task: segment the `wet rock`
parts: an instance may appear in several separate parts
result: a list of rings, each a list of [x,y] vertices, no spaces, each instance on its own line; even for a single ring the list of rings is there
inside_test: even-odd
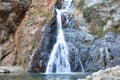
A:
[[[2,69],[1,71],[0,69],[0,73],[9,73],[11,72],[7,69]]]
[[[35,37],[35,43],[37,47],[35,48],[37,48],[34,52],[30,53],[33,54],[31,61],[29,70],[27,71],[32,72],[45,72],[46,68],[49,58],[51,51],[53,48],[54,43],[55,45],[57,32],[57,26],[56,17],[55,15],[57,14],[54,14],[53,18],[51,17],[52,19],[51,20],[47,20],[48,18],[49,17],[44,18],[47,19],[44,21],[50,21],[46,23],[48,25],[44,25],[40,27],[36,30]],[[55,8],[59,8],[57,7],[61,8],[62,1],[60,0],[56,0],[56,2],[51,0],[46,0],[45,4],[47,11],[49,10],[51,11],[52,7],[50,10],[49,8],[54,6],[51,6],[51,4],[53,5],[54,3],[55,7]],[[45,24],[44,22],[43,24]]]
[[[11,66],[7,67],[3,66],[0,66],[0,73],[17,73],[24,72],[24,70],[20,67],[15,67]]]
[[[83,71],[81,70],[81,66],[80,64],[82,64],[85,70],[85,71],[90,72],[99,71],[97,70],[103,69],[117,65],[119,65],[120,63],[119,56],[120,58],[119,51],[120,44],[119,46],[119,38],[120,36],[118,34],[111,32],[106,33],[104,37],[104,34],[101,38],[97,38],[97,37],[93,35],[88,33],[90,30],[86,29],[91,26],[93,26],[91,28],[95,31],[96,31],[96,34],[102,31],[97,31],[95,30],[100,28],[99,27],[102,29],[105,28],[105,29],[111,26],[111,27],[114,26],[114,24],[116,18],[115,16],[117,16],[120,10],[119,9],[119,3],[115,3],[118,1],[109,0],[111,1],[105,1],[101,0],[99,1],[91,0],[87,1],[87,0],[85,2],[85,6],[83,6],[83,14],[81,11],[79,17],[76,17],[77,16],[79,16],[76,13],[72,15],[76,15],[75,16],[76,19],[72,19],[74,16],[69,15],[69,18],[65,16],[62,15],[63,22],[63,26],[65,37],[66,42],[67,42],[70,55],[69,56],[69,61],[71,65],[72,71]],[[50,22],[50,24],[44,28],[43,28],[39,29],[36,35],[37,35],[36,41],[39,45],[38,49],[36,50],[35,51],[31,67],[31,71],[40,72],[45,72],[45,68],[46,68],[50,53],[56,41],[56,22],[54,17]],[[58,0],[55,7],[61,8],[61,3],[59,6],[57,3],[59,3],[59,0]],[[78,20],[80,20],[80,23],[76,24],[77,23],[74,22]],[[84,10],[88,10],[86,12],[87,14],[84,13]],[[71,21],[68,23],[67,24],[67,19]],[[85,18],[84,20],[82,19],[77,19],[78,18]],[[100,79],[102,77],[97,77],[97,79]],[[43,38],[39,37],[39,34],[41,37],[41,34]],[[115,23],[115,25],[117,25],[119,24],[117,23]],[[43,29],[43,33],[40,31]],[[113,4],[117,4],[116,6]],[[77,25],[77,28],[75,28],[76,26]],[[87,18],[89,19],[87,20],[86,18]],[[118,19],[119,21],[119,16]],[[117,13],[116,11],[117,9]],[[81,59],[81,63],[80,62]]]
[[[86,60],[89,56],[89,52],[90,48],[93,43],[95,39],[95,36],[93,36],[85,32],[74,29],[65,29],[64,33],[65,31],[65,38],[68,44],[68,48],[70,56],[69,54],[69,60],[71,67],[72,71],[74,72],[78,72],[82,71],[82,66],[85,67],[83,66],[86,61]]]
[[[96,40],[92,46],[91,47],[89,55],[88,59],[89,57],[88,61],[85,61],[86,65],[86,69],[87,71],[92,70],[96,71],[100,69],[104,69],[110,67],[120,64],[119,61],[119,57],[118,59],[119,55],[119,52],[118,54],[119,48],[118,50],[119,44],[116,44],[115,40],[117,35],[111,32],[110,32],[106,34],[103,38]]]
[[[50,22],[48,25],[45,29],[45,31],[43,37],[41,41],[41,45],[40,43],[39,47],[35,52],[32,60],[31,67],[29,71],[36,72],[45,72],[48,60],[49,60],[49,56],[53,47],[53,46],[56,41],[56,21],[55,16]],[[38,64],[40,64],[39,61],[41,61],[41,65]],[[36,38],[37,40],[37,37]]]
[[[49,14],[54,6],[60,9],[63,2],[63,0],[52,0],[54,1],[50,0],[42,1],[44,0],[39,0],[40,6],[37,2],[38,0],[34,0],[35,4],[31,5],[29,10],[26,14],[25,16],[24,15],[28,8],[30,4],[31,0],[16,1],[12,0],[1,0],[0,7],[0,55],[1,63],[0,65],[22,65],[27,67],[29,62],[31,62],[30,67],[30,71],[35,72],[45,72],[45,70],[47,63],[48,62],[50,53],[56,41],[56,21],[55,17],[50,21],[51,17],[54,17]],[[105,29],[111,26],[117,25],[118,27],[119,23],[119,12],[120,14],[119,6],[119,2],[111,0],[109,1],[105,1],[105,5],[103,0],[98,1],[92,0],[86,0],[85,3],[85,7],[82,8],[85,9],[89,6],[88,11],[91,8],[97,12],[95,16],[97,16],[92,18],[91,22],[87,22],[84,17],[84,13],[78,11],[78,13],[77,14],[74,10],[74,14],[68,14],[68,16],[62,15],[64,34],[65,32],[65,38],[67,42],[69,50],[70,55],[69,56],[69,63],[70,61],[72,71],[81,71],[80,59],[86,71],[90,71],[91,72],[96,71],[100,69],[105,69],[105,68],[114,66],[120,64],[119,54],[120,50],[119,51],[120,43],[120,35],[110,32],[106,34],[103,38],[98,39],[97,40],[95,36],[88,33],[86,32],[89,32],[88,27],[96,21],[96,19],[101,22],[101,20],[105,22],[104,25],[101,26],[105,28]],[[35,5],[39,5],[36,9],[35,7],[34,9]],[[68,24],[67,19],[71,21]],[[21,21],[22,21],[22,22],[19,27],[18,26]],[[29,58],[31,55],[32,59],[30,60]],[[98,26],[98,23],[93,26]],[[23,18],[24,16],[25,18],[26,19],[22,20]],[[40,15],[36,14],[34,13],[39,13]],[[98,17],[99,15],[99,18],[95,18]],[[39,11],[40,8],[40,13]],[[44,11],[45,8],[45,13]],[[46,17],[43,16],[48,16]],[[50,20],[49,24],[48,23]]]

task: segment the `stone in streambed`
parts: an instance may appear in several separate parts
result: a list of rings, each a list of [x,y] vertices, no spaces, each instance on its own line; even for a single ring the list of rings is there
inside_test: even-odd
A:
[[[12,67],[8,66],[9,67],[4,66],[0,66],[0,73],[17,73],[20,72],[18,73],[23,72],[25,71],[20,67],[16,67],[10,66]]]
[[[11,72],[7,69],[2,69],[1,68],[0,73],[9,73]]]

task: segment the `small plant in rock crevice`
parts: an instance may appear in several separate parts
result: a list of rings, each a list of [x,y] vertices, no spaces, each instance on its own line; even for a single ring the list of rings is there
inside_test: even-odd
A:
[[[102,27],[98,28],[95,27],[97,26],[93,26],[89,28],[90,32],[90,34],[98,35],[97,36],[98,38],[102,38],[107,32],[113,32],[119,34],[120,34],[120,25],[116,25],[118,26],[113,26],[110,28],[104,31]]]
[[[102,20],[102,18],[99,14],[99,13],[95,8],[91,7],[86,7],[88,8],[83,9],[83,13],[84,17],[88,23],[92,25],[93,26],[94,25],[98,26],[102,26],[106,24],[106,21]]]
[[[105,32],[104,32],[102,27],[91,26],[89,29],[90,30],[90,34],[98,35],[96,36],[99,38],[100,38],[104,36],[105,34]]]
[[[85,0],[79,0],[78,4],[77,2],[77,7],[81,9],[82,9],[85,4]]]

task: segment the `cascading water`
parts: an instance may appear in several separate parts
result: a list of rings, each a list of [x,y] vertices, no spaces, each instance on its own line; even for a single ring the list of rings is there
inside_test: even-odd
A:
[[[82,63],[80,58],[78,57],[80,63],[81,69],[81,70],[84,74],[85,71]]]
[[[58,26],[57,31],[58,31],[57,40],[54,46],[50,56],[48,64],[46,69],[46,73],[54,73],[52,72],[58,73],[62,73],[60,72],[64,73],[68,73],[71,72],[70,64],[68,60],[68,56],[69,52],[68,53],[67,45],[65,41],[64,34],[62,28],[61,13],[65,11],[67,11],[71,4],[72,0],[64,0],[64,3],[61,10],[57,9],[56,10],[57,14],[56,18],[57,16],[57,28]]]

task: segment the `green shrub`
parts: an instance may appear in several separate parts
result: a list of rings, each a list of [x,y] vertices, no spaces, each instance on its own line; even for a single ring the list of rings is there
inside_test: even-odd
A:
[[[105,34],[105,33],[102,28],[102,27],[91,26],[89,29],[90,29],[90,33],[96,35],[97,35],[98,38],[100,38],[104,36]]]
[[[118,21],[118,26],[120,26],[120,18]]]
[[[96,26],[93,26],[89,28],[91,34],[97,35],[98,38],[102,38],[107,32],[113,32],[119,34],[120,34],[120,26],[114,26],[104,31],[102,27],[97,28]]]
[[[84,9],[83,12],[84,17],[89,24],[90,22],[92,26],[96,26],[94,25],[98,26],[102,26],[106,24],[106,21],[103,21],[100,15],[99,16],[99,12],[94,8],[92,7],[88,7]]]
[[[82,9],[85,3],[85,0],[80,0],[77,5],[77,7],[80,7]]]

